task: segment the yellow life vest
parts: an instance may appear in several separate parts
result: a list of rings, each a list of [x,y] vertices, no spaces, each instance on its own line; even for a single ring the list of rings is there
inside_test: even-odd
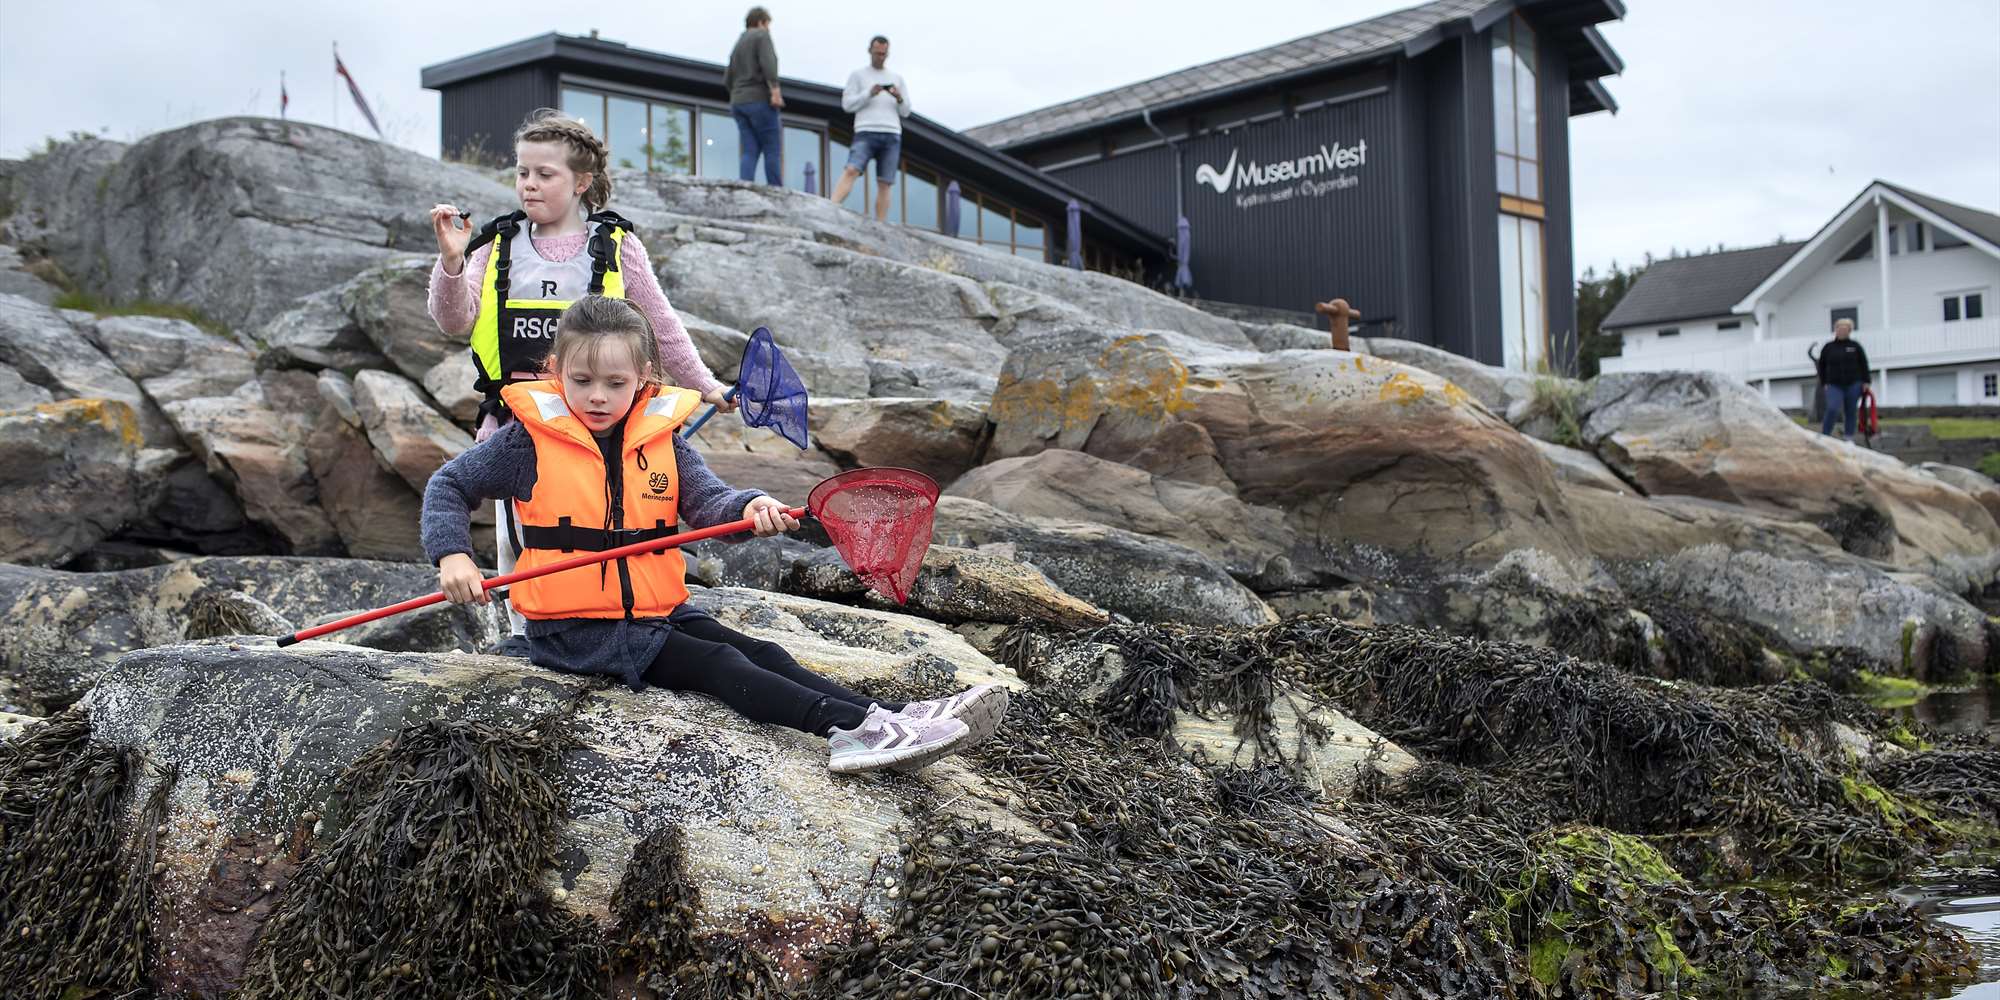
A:
[[[507,385],[500,395],[534,441],[538,475],[530,499],[514,501],[509,527],[518,537],[517,571],[538,568],[585,552],[600,551],[677,533],[680,483],[674,449],[674,432],[701,401],[694,391],[672,387],[644,390],[625,419],[616,478],[587,426],[570,411],[556,381],[545,380]],[[616,560],[614,569],[577,568],[513,584],[509,602],[526,617],[535,619],[661,617],[688,599],[684,560],[677,547]]]
[[[485,397],[480,416],[503,409],[499,390],[511,383],[541,379],[542,365],[553,342],[557,318],[577,297],[574,280],[560,282],[572,286],[571,294],[559,294],[555,281],[524,280],[515,252],[526,237],[524,212],[517,211],[490,221],[468,245],[467,255],[490,241],[492,249],[482,283],[479,308],[469,339],[477,370],[475,388]],[[574,268],[590,267],[586,293],[625,299],[624,279],[619,267],[623,238],[631,231],[631,223],[607,209],[587,216],[586,224],[591,227],[586,258],[574,261]],[[551,264],[539,260],[531,243],[525,243],[529,257],[544,271],[555,268],[568,273],[570,262]],[[534,265],[527,270],[539,276]],[[560,272],[556,277],[574,277]]]

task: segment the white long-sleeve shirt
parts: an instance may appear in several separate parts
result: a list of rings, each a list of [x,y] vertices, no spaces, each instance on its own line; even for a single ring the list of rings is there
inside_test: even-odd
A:
[[[856,132],[883,132],[901,134],[901,118],[910,115],[912,107],[907,84],[899,74],[886,70],[865,66],[851,73],[846,82],[842,98],[842,108],[855,116],[854,128]],[[901,97],[900,101],[885,91],[870,96],[871,89],[877,84],[894,86]]]

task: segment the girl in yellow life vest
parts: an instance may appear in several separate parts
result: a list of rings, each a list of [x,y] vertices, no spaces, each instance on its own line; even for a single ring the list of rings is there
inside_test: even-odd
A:
[[[425,552],[439,568],[441,589],[457,604],[487,601],[471,551],[469,512],[490,499],[512,500],[516,519],[501,530],[518,533],[522,569],[671,534],[682,525],[698,528],[752,517],[759,537],[796,529],[785,505],[757,490],[736,490],[721,482],[675,431],[701,401],[695,393],[658,383],[647,348],[651,334],[643,314],[621,300],[589,295],[561,313],[545,380],[513,384],[502,390],[515,419],[438,470],[425,490],[421,530]],[[831,769],[841,772],[916,767],[984,738],[998,727],[1008,702],[1005,690],[986,684],[947,698],[906,704],[875,702],[804,668],[779,646],[735,632],[688,603],[683,559],[677,548],[522,581],[511,588],[514,605],[526,618],[531,662],[552,670],[615,676],[636,691],[651,686],[714,696],[754,721],[784,725],[829,738]]]
[[[736,407],[705,366],[653,273],[644,246],[623,219],[606,209],[612,188],[606,146],[585,123],[546,108],[529,115],[515,135],[517,212],[492,220],[476,236],[456,206],[440,203],[430,212],[440,251],[431,279],[428,311],[445,334],[467,337],[479,371],[475,386],[483,395],[476,437],[484,441],[508,418],[500,389],[515,381],[538,378],[561,310],[586,294],[599,293],[628,300],[647,315],[655,332],[659,367],[679,385],[689,387],[727,413]],[[510,607],[514,636],[496,651],[525,656],[524,619]],[[515,555],[503,530],[497,540],[497,563],[503,573],[512,570]],[[503,508],[495,518],[504,525]]]

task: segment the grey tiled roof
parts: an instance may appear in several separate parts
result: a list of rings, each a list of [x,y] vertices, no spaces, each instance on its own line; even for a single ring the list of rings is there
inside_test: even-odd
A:
[[[966,135],[991,146],[1002,148],[1024,140],[1085,125],[1167,102],[1276,75],[1399,47],[1436,27],[1463,18],[1493,4],[1496,0],[1438,0],[1357,23],[1293,39],[1267,48],[1252,51],[965,130]]]
[[[1655,261],[1647,268],[1600,325],[1606,330],[1725,315],[1804,244],[1793,242],[1761,247]]]
[[[1995,244],[2000,246],[2000,216],[1951,202],[1885,182],[1877,182],[1910,200]]]

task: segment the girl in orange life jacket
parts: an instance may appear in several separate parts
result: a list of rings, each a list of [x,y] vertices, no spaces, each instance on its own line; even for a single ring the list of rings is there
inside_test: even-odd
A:
[[[643,244],[624,220],[605,210],[612,188],[606,146],[585,123],[544,108],[529,115],[515,135],[518,213],[492,220],[468,255],[474,237],[455,205],[439,204],[430,212],[440,252],[431,280],[428,309],[444,334],[469,337],[481,374],[476,386],[487,396],[478,421],[477,439],[489,437],[507,417],[499,390],[506,382],[538,378],[560,308],[601,286],[606,294],[627,299],[646,313],[657,335],[659,369],[727,412],[735,408],[705,366],[654,276]],[[503,573],[512,569],[515,557],[504,529],[506,511],[497,508],[497,565]],[[496,651],[526,656],[525,621],[510,607],[513,636]]]
[[[675,431],[700,402],[693,392],[659,385],[647,357],[648,330],[643,314],[619,300],[589,295],[561,313],[547,380],[510,385],[502,391],[516,419],[444,466],[429,482],[424,499],[421,536],[428,556],[439,566],[441,588],[454,603],[486,602],[471,552],[468,513],[483,501],[505,498],[515,503],[523,569],[672,533],[680,523],[699,528],[749,516],[759,537],[797,528],[781,503],[756,490],[735,490],[720,481]],[[637,692],[648,685],[714,696],[754,721],[780,724],[829,737],[831,769],[842,772],[921,765],[992,734],[1005,712],[1006,692],[986,684],[952,697],[904,705],[874,702],[802,667],[780,647],[733,631],[687,603],[682,556],[674,548],[591,568],[574,569],[512,585],[513,602],[526,617],[531,662],[549,669],[616,676]]]

